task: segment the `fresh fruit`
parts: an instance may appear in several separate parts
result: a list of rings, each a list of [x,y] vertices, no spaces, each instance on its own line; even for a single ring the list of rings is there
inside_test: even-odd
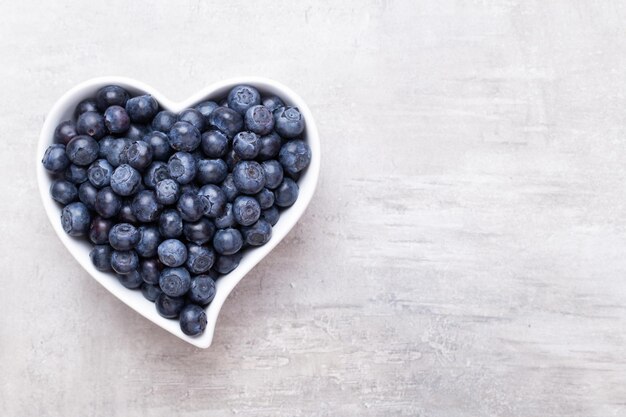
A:
[[[192,336],[196,336],[204,332],[207,324],[207,316],[204,309],[194,304],[187,304],[180,312],[180,329],[187,335]]]
[[[105,119],[99,112],[89,111],[84,113],[79,116],[76,124],[76,128],[77,132],[81,135],[86,135],[94,138],[95,139],[99,139],[105,136],[107,132],[107,128],[105,124]]]
[[[172,126],[168,133],[169,142],[171,147],[172,148],[177,151],[181,151],[190,152],[194,150],[200,145],[201,139],[201,135],[199,130],[191,124],[183,121],[179,121]]]
[[[281,136],[285,138],[293,138],[299,136],[303,132],[305,127],[303,118],[298,108],[294,107],[281,107],[274,112],[275,122],[275,131]]]
[[[127,223],[118,223],[111,228],[108,237],[109,243],[113,248],[113,249],[122,251],[133,249],[140,239],[140,234],[136,227]]]
[[[128,130],[130,126],[130,118],[128,114],[124,108],[117,105],[109,106],[104,113],[104,121],[107,128],[110,133],[118,134],[124,132]]]
[[[125,106],[126,111],[130,119],[134,123],[144,123],[151,122],[158,111],[158,104],[154,98],[150,95],[143,95],[128,99]]]
[[[245,194],[256,194],[263,189],[265,182],[265,175],[262,167],[257,161],[241,161],[233,168],[233,181],[238,191]]]
[[[239,158],[243,160],[250,160],[255,158],[258,154],[260,150],[261,144],[259,137],[256,133],[244,131],[238,133],[233,140],[233,149]]]
[[[83,100],[76,106],[73,119],[62,121],[56,128],[41,163],[54,179],[49,190],[52,198],[62,205],[61,220],[64,230],[71,236],[82,236],[93,245],[90,256],[95,268],[116,277],[121,286],[131,289],[139,289],[147,300],[154,302],[158,313],[165,318],[179,318],[182,332],[192,336],[201,334],[207,325],[205,308],[215,297],[217,289],[215,279],[236,269],[248,249],[265,244],[271,239],[273,226],[279,221],[281,210],[294,204],[299,194],[297,180],[310,163],[312,155],[304,134],[305,122],[299,110],[275,96],[263,96],[254,86],[238,85],[216,101],[204,101],[177,114],[161,108],[151,95],[146,94],[133,97],[121,86],[107,85],[98,90],[94,97]]]
[[[279,153],[279,160],[281,164],[288,173],[293,174],[299,173],[309,165],[311,158],[311,151],[308,145],[303,140],[291,140],[282,146]]]
[[[245,127],[249,130],[259,135],[265,135],[270,133],[274,126],[274,118],[272,113],[269,109],[262,105],[256,105],[251,107],[246,111],[244,119]]]
[[[190,301],[201,306],[208,305],[214,298],[216,293],[215,282],[210,276],[206,275],[199,275],[191,280],[190,288],[188,293],[188,297]]]
[[[227,99],[228,107],[242,115],[244,115],[250,107],[260,104],[261,100],[260,94],[256,88],[246,85],[240,85],[233,88],[229,93]]]
[[[95,103],[97,103],[97,109],[103,112],[109,107],[115,105],[124,107],[129,98],[128,92],[123,88],[119,86],[115,85],[109,85],[99,89],[96,95],[95,99]]]
[[[68,144],[65,149],[67,156],[72,163],[82,166],[87,166],[97,159],[99,148],[96,140],[89,136],[84,135],[80,135],[73,138]]]
[[[232,204],[232,209],[234,217],[237,223],[243,226],[250,226],[258,220],[261,212],[261,208],[258,202],[255,198],[248,196],[238,196]]]
[[[50,191],[51,197],[56,201],[64,205],[68,204],[75,200],[78,196],[78,190],[74,184],[66,180],[55,180],[52,184]]]
[[[189,290],[191,283],[191,277],[189,271],[185,268],[166,268],[160,273],[159,285],[162,291],[167,295],[171,297],[176,297],[183,296]]]

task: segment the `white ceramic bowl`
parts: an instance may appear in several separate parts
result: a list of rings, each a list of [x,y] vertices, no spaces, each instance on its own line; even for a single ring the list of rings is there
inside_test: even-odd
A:
[[[256,77],[240,77],[219,82],[205,88],[182,102],[171,101],[153,88],[141,82],[122,77],[102,77],[86,81],[68,91],[55,103],[46,118],[40,136],[37,154],[37,179],[44,207],[52,225],[60,239],[74,257],[90,275],[115,296],[146,318],[187,342],[201,348],[208,348],[211,344],[219,312],[230,293],[240,280],[284,238],[303,214],[313,195],[318,180],[320,165],[320,142],[314,119],[307,105],[297,94],[287,87],[273,80]],[[92,246],[87,240],[68,236],[63,230],[60,220],[62,207],[51,199],[49,192],[52,180],[41,163],[45,150],[53,141],[53,133],[59,122],[73,118],[74,107],[83,99],[94,97],[98,88],[115,83],[125,88],[133,95],[147,93],[152,95],[162,107],[177,113],[204,100],[223,98],[234,85],[245,84],[254,86],[263,94],[274,94],[282,98],[287,105],[298,107],[306,120],[306,128],[304,136],[312,151],[312,157],[310,165],[298,181],[300,189],[299,197],[293,206],[283,211],[279,220],[273,229],[272,239],[265,246],[247,250],[237,269],[217,280],[216,296],[210,305],[206,308],[208,321],[206,330],[200,337],[188,337],[180,329],[178,320],[165,319],[157,313],[154,304],[143,297],[140,291],[126,289],[118,281],[114,273],[104,273],[95,269],[88,256]]]

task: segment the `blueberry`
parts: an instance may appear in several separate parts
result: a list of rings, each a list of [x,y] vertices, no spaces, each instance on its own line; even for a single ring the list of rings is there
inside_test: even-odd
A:
[[[99,190],[96,196],[95,204],[94,206],[97,213],[101,216],[105,218],[109,218],[113,217],[118,214],[122,204],[121,198],[113,191],[111,187],[106,187],[100,190]]]
[[[141,124],[131,123],[130,128],[124,133],[125,137],[132,141],[142,140],[150,131],[146,125]]]
[[[109,233],[109,243],[115,250],[124,251],[132,249],[139,242],[140,234],[136,227],[127,223],[118,223],[112,227]]]
[[[211,131],[204,132],[201,136],[201,148],[205,155],[211,158],[218,158],[222,157],[227,153],[228,149],[229,141],[227,136],[223,133],[218,130],[209,130]]]
[[[80,236],[84,235],[88,232],[91,220],[90,214],[88,208],[82,202],[73,202],[63,208],[61,214],[61,220],[64,231],[71,236]]]
[[[221,229],[216,232],[213,239],[213,246],[216,252],[222,255],[231,255],[239,251],[243,244],[243,239],[241,234],[238,229],[232,228],[225,229]]]
[[[248,227],[243,227],[241,231],[243,238],[245,243],[252,246],[259,246],[263,245],[269,241],[272,235],[272,228],[271,224],[267,220],[260,219],[255,223]]]
[[[138,228],[138,231],[140,236],[139,240],[135,246],[135,251],[142,257],[153,257],[157,255],[157,249],[161,241],[161,238],[157,227],[149,225],[143,225]]]
[[[274,120],[272,112],[263,105],[256,105],[251,107],[246,111],[244,119],[246,129],[247,129],[259,135],[266,135],[270,133],[274,126]]]
[[[184,264],[187,259],[187,249],[185,245],[179,240],[175,239],[166,239],[159,245],[157,250],[159,259],[164,265],[171,267],[178,267]]]
[[[152,147],[147,143],[143,141],[136,141],[128,147],[126,154],[128,160],[128,164],[132,167],[138,170],[142,170],[148,166],[152,161],[153,154],[152,153]]]
[[[127,150],[131,143],[130,139],[124,138],[120,138],[118,139],[114,139],[108,146],[108,150],[104,156],[111,165],[111,166],[116,167],[126,162],[127,162]]]
[[[184,221],[193,222],[197,221],[201,218],[204,213],[205,204],[201,198],[196,193],[188,192],[183,192],[179,199],[177,203],[177,208],[181,215],[181,216]]]
[[[98,188],[102,188],[106,186],[110,185],[111,177],[113,173],[114,169],[112,165],[105,159],[98,159],[92,163],[89,167],[87,172],[88,178],[90,182],[94,187]]]
[[[150,284],[143,282],[141,285],[141,291],[143,296],[148,300],[152,302],[156,302],[155,301],[162,292],[159,286],[157,285]]]
[[[180,151],[190,152],[196,149],[200,145],[201,139],[201,135],[199,130],[191,124],[186,122],[176,122],[169,131],[168,137],[171,148]]]
[[[265,186],[269,189],[275,189],[282,183],[284,174],[282,165],[278,161],[274,160],[270,160],[268,161],[264,161],[261,165],[264,173],[265,179]]]
[[[99,145],[98,158],[105,159],[106,159],[108,154],[117,138],[114,137],[110,135],[108,135],[100,139],[98,143]]]
[[[197,181],[201,184],[217,184],[222,182],[228,174],[228,168],[226,163],[221,159],[202,159],[197,162]]]
[[[90,241],[96,245],[100,245],[107,244],[109,241],[108,235],[114,223],[110,220],[97,216],[92,221],[90,225],[89,236]]]
[[[214,299],[216,292],[215,282],[209,275],[199,275],[192,279],[188,295],[188,300],[201,306],[206,306]]]
[[[78,135],[74,121],[67,120],[62,122],[55,128],[54,135],[54,142],[59,143],[65,145],[74,137]]]
[[[261,209],[259,204],[255,198],[248,196],[238,196],[232,204],[233,215],[237,223],[243,226],[249,226],[256,222],[260,218]]]
[[[218,107],[212,111],[209,117],[209,121],[211,126],[224,133],[227,137],[231,138],[243,129],[244,124],[242,115],[231,109],[226,107]]]
[[[99,139],[103,137],[107,134],[107,130],[104,119],[102,115],[96,112],[85,112],[79,116],[76,124],[76,128],[77,132],[81,135],[86,135],[94,138]]]
[[[198,195],[202,200],[204,204],[204,215],[210,218],[214,218],[222,214],[227,203],[225,195],[221,188],[213,184],[207,184],[200,188]]]
[[[97,108],[101,111],[105,111],[109,107],[115,105],[124,107],[129,98],[129,94],[125,89],[117,85],[108,85],[98,90],[96,94],[96,98]]]
[[[213,110],[215,110],[218,106],[219,108],[218,104],[212,101],[205,101],[196,105],[194,108],[202,114],[205,120],[205,125],[207,125],[208,127],[209,121],[209,117]]]
[[[232,171],[234,168],[241,160],[240,156],[232,149],[230,149],[232,150],[226,154],[225,160],[227,164],[229,171]]]
[[[210,269],[214,262],[215,255],[213,251],[207,247],[201,246],[194,244],[189,244],[187,248],[188,250],[188,255],[187,259],[186,264],[187,269],[193,274],[201,274],[206,272]]]
[[[98,143],[92,137],[81,135],[73,138],[67,145],[66,150],[67,157],[76,165],[85,166],[90,164],[97,159],[99,150]]]
[[[166,179],[159,181],[156,185],[155,190],[156,194],[156,198],[159,203],[166,205],[170,205],[175,203],[178,199],[180,195],[180,188],[177,182],[172,179]]]
[[[239,264],[242,258],[242,253],[237,253],[232,255],[225,255],[219,256],[214,265],[213,269],[221,274],[227,274],[234,270]]]
[[[53,144],[47,148],[43,157],[42,163],[45,169],[51,172],[55,173],[59,173],[64,171],[70,165],[70,161],[66,153],[66,147],[61,144]]]
[[[87,169],[83,167],[72,164],[66,169],[64,176],[66,180],[71,182],[74,184],[78,185],[88,180]]]
[[[255,194],[262,190],[265,185],[265,174],[261,165],[254,161],[241,161],[234,167],[233,176],[234,183],[239,192],[246,194]]]
[[[284,173],[285,177],[289,178],[296,182],[300,180],[299,179],[301,176],[301,172],[292,173],[285,171]]]
[[[184,295],[189,290],[191,283],[191,278],[189,272],[184,268],[166,268],[160,273],[159,285],[163,293],[171,297],[178,297]]]
[[[178,121],[186,122],[189,123],[195,127],[200,131],[203,131],[206,123],[205,118],[202,113],[195,109],[186,109],[181,112],[178,116]]]
[[[180,187],[181,192],[181,196],[183,194],[190,193],[197,194],[199,190],[199,186],[198,186],[194,183],[188,183],[190,184],[185,184]]]
[[[261,145],[259,136],[256,133],[243,131],[238,133],[233,140],[233,149],[236,154],[243,160],[254,159],[258,154],[260,150]]]
[[[274,193],[268,189],[264,188],[258,193],[254,196],[258,202],[260,206],[261,209],[267,209],[273,206],[274,202]]]
[[[133,213],[139,222],[144,222],[144,223],[156,221],[159,216],[163,206],[157,201],[155,192],[150,190],[144,190],[137,193],[133,200],[131,205]]]
[[[224,211],[222,215],[216,217],[214,221],[215,225],[218,229],[222,229],[230,227],[235,227],[236,223],[233,213],[232,205],[231,203],[227,203]]]
[[[273,206],[268,209],[264,210],[262,210],[261,215],[261,219],[263,219],[267,221],[271,226],[274,226],[278,221],[280,217],[280,213],[276,206]]]
[[[104,121],[107,128],[109,132],[116,134],[122,133],[128,130],[130,126],[130,119],[125,109],[120,106],[115,105],[107,108],[104,114]]]
[[[288,178],[284,178],[284,179],[280,186],[274,191],[275,195],[275,204],[280,207],[288,207],[294,204],[298,196],[299,190],[298,185],[292,179]]]
[[[275,129],[283,138],[293,138],[300,135],[304,130],[305,124],[304,119],[297,107],[285,107],[277,109],[274,113],[275,121]]]
[[[168,162],[168,168],[169,176],[180,184],[186,184],[191,182],[195,178],[197,171],[195,160],[191,154],[187,152],[178,152],[171,156]]]
[[[189,336],[196,336],[201,334],[205,331],[207,323],[207,318],[206,313],[203,308],[193,304],[188,304],[180,311],[180,327],[183,332],[184,333]]]
[[[142,95],[129,99],[126,103],[125,108],[132,122],[137,123],[146,123],[151,121],[158,112],[158,104],[154,98],[150,95]]]
[[[198,245],[201,245],[211,240],[215,232],[215,227],[213,223],[208,219],[203,217],[196,222],[184,222],[183,229],[183,234],[187,240]]]
[[[250,107],[260,104],[261,100],[258,90],[253,87],[246,85],[240,85],[235,87],[229,92],[227,100],[229,108],[234,110],[243,116]]]
[[[139,259],[135,251],[131,250],[118,251],[114,250],[111,256],[111,266],[116,273],[121,274],[125,274],[134,271],[138,268]]]
[[[140,262],[139,271],[144,282],[148,284],[158,285],[160,277],[162,266],[157,259],[145,259]]]
[[[143,140],[150,145],[152,150],[152,154],[153,160],[158,161],[167,161],[171,154],[171,150],[169,144],[169,140],[166,134],[162,132],[157,131],[153,131],[144,136]]]
[[[162,212],[159,218],[159,231],[161,235],[165,238],[174,238],[178,237],[182,234],[183,230],[183,222],[181,217],[178,211],[174,209],[167,209]]]
[[[52,199],[64,205],[68,204],[76,199],[78,195],[78,191],[75,185],[69,181],[63,180],[56,180],[51,184],[50,192]]]
[[[262,104],[272,112],[281,107],[285,107],[284,103],[279,97],[275,96],[267,96],[269,97],[265,97],[262,101]]]
[[[152,121],[151,126],[153,130],[165,133],[169,132],[169,131],[176,122],[177,118],[176,114],[170,111],[164,110],[157,113]]]
[[[77,118],[82,114],[86,112],[98,112],[99,110],[97,106],[96,101],[92,99],[85,99],[78,103],[78,104],[75,108],[74,114],[75,118]]]
[[[159,181],[170,178],[167,164],[161,161],[154,161],[148,167],[145,171],[143,178],[144,184],[147,188],[154,189]]]
[[[122,204],[117,216],[117,221],[124,223],[137,223],[138,221],[136,217],[133,212],[132,205],[132,199],[123,199]]]
[[[143,285],[143,281],[140,274],[137,270],[134,270],[124,274],[118,274],[117,277],[119,282],[125,287],[129,289],[136,289]]]
[[[260,138],[261,145],[257,159],[263,161],[276,158],[278,155],[282,144],[282,140],[278,134],[274,132]]]
[[[135,194],[139,190],[141,183],[141,175],[137,170],[126,164],[123,164],[116,168],[111,176],[110,183],[111,188],[119,195],[124,196],[129,196]]]
[[[283,167],[288,173],[293,174],[300,172],[309,165],[311,158],[311,151],[308,145],[303,140],[292,140],[287,142],[281,147],[279,155],[279,160]]]
[[[221,188],[224,193],[226,197],[228,202],[232,202],[239,193],[239,192],[235,185],[232,174],[228,174],[222,183]]]
[[[104,244],[100,245],[95,245],[90,252],[90,258],[95,268],[100,271],[105,272],[112,271],[111,265],[111,261],[112,249],[109,245]]]
[[[78,189],[78,194],[79,200],[85,204],[90,210],[95,210],[95,206],[98,189],[89,182],[83,182]]]
[[[162,317],[172,319],[177,318],[179,314],[185,305],[185,299],[182,297],[168,297],[165,293],[161,293],[155,301],[155,304],[157,311]]]

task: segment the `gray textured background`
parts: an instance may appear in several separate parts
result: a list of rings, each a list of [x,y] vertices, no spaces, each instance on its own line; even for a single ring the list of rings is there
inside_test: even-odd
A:
[[[625,416],[626,406],[626,5],[619,0],[575,1],[395,1],[291,2],[109,1],[99,7],[80,1],[28,1],[0,2],[0,179],[0,254],[0,408],[2,416],[173,416],[326,416]],[[308,101],[318,121],[324,151],[319,189],[308,211],[288,238],[240,284],[223,309],[211,350],[197,350],[141,318],[91,280],[59,243],[45,216],[35,184],[34,148],[45,113],[59,96],[77,82],[99,75],[124,75],[143,80],[177,100],[216,80],[246,74],[272,77],[291,86]]]

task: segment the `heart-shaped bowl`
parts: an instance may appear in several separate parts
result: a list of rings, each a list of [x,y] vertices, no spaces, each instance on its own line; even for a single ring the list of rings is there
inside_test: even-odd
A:
[[[149,320],[185,341],[200,348],[207,348],[211,345],[219,312],[228,296],[241,279],[275,247],[288,233],[303,214],[314,193],[319,176],[320,162],[320,142],[313,115],[303,99],[289,88],[278,82],[269,79],[257,77],[241,77],[218,82],[205,88],[182,102],[171,101],[153,88],[141,82],[126,77],[100,77],[83,82],[65,93],[53,106],[46,118],[40,136],[37,152],[37,179],[44,208],[57,235],[72,255],[92,277],[116,297]],[[298,107],[305,119],[305,130],[303,137],[311,148],[312,158],[309,166],[299,179],[298,183],[300,190],[298,199],[291,207],[282,211],[278,223],[274,226],[271,239],[263,246],[247,250],[237,268],[217,280],[215,298],[207,308],[207,327],[202,335],[195,337],[186,336],[180,329],[178,320],[165,319],[157,313],[154,304],[143,297],[140,291],[127,289],[120,284],[113,273],[100,272],[92,265],[89,255],[92,245],[86,239],[74,238],[64,232],[60,219],[62,207],[53,200],[49,194],[52,179],[41,163],[45,151],[53,142],[53,136],[56,126],[62,121],[72,119],[75,106],[83,99],[94,97],[98,89],[109,84],[117,84],[127,89],[131,95],[150,94],[158,101],[161,107],[177,113],[204,100],[221,100],[235,85],[244,84],[255,86],[262,94],[271,94],[279,96],[288,105]]]

